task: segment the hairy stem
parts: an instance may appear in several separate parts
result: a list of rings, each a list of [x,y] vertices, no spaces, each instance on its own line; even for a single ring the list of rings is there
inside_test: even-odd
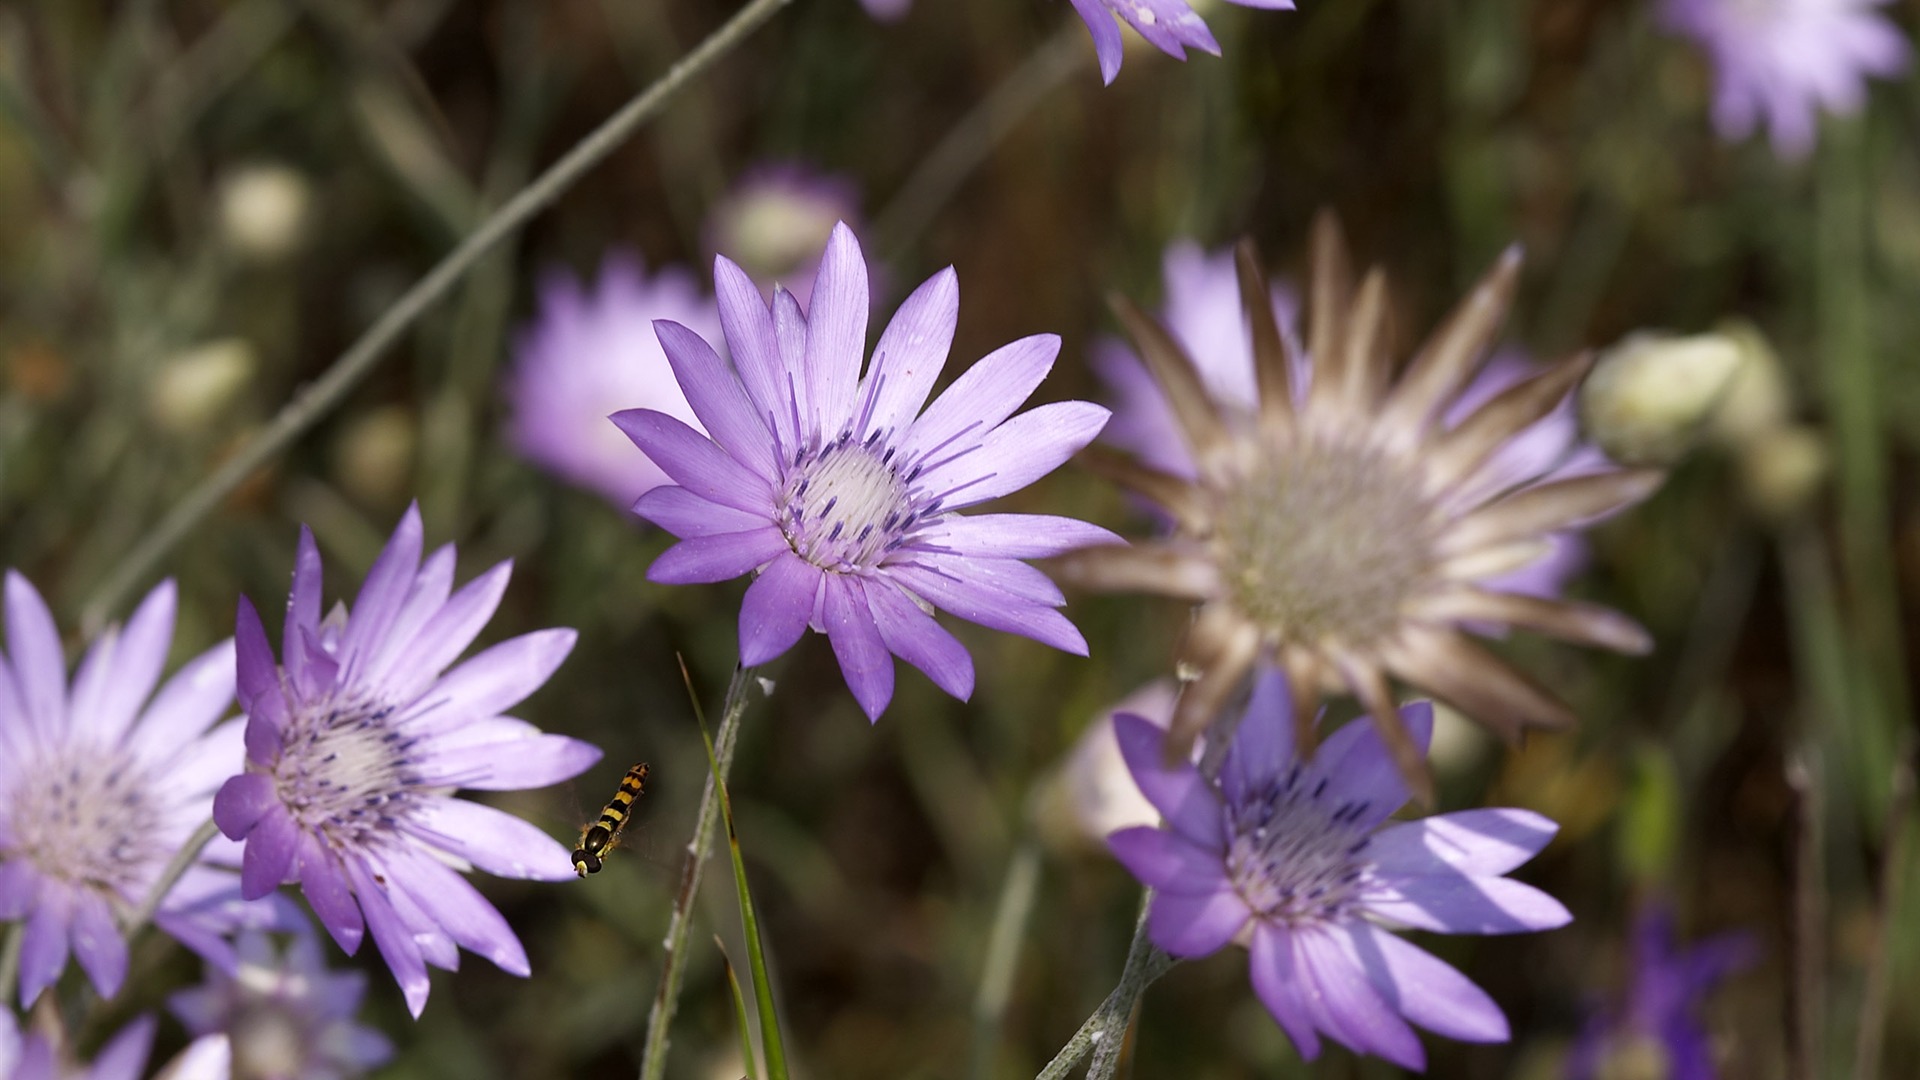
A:
[[[484,221],[399,299],[313,383],[294,396],[261,431],[178,501],[85,603],[82,627],[99,628],[123,600],[208,513],[260,466],[278,454],[344,400],[410,326],[497,245],[548,206],[662,109],[673,95],[746,38],[792,0],[754,0]]]
[[[1146,989],[1178,961],[1152,945],[1147,938],[1147,913],[1153,894],[1148,889],[1144,894],[1135,932],[1121,978],[1116,987],[1037,1076],[1035,1080],[1064,1080],[1083,1057],[1094,1051],[1095,1057],[1087,1075],[1088,1080],[1110,1080],[1119,1064],[1120,1054],[1117,1048],[1122,1042],[1136,1004]]]
[[[714,775],[710,775],[704,788],[693,837],[687,846],[687,854],[664,945],[660,983],[650,1012],[640,1080],[660,1080],[664,1075],[669,1040],[667,1034],[675,1011],[683,977],[693,905],[718,822],[720,806]],[[737,667],[730,683],[714,745],[716,765],[713,771],[723,783],[730,771],[740,721],[745,709],[753,680],[752,669]]]

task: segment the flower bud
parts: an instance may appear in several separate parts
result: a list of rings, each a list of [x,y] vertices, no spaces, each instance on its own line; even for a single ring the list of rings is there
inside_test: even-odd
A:
[[[251,345],[240,338],[223,338],[197,345],[163,360],[150,381],[148,400],[149,415],[159,429],[181,437],[195,434],[218,422],[253,375],[259,359]]]
[[[378,408],[351,421],[341,433],[334,447],[335,473],[342,488],[363,501],[378,505],[397,503],[409,489],[417,439],[415,419],[409,410],[396,404]]]
[[[1753,509],[1766,517],[1788,518],[1802,507],[1818,492],[1829,470],[1830,456],[1821,433],[1807,425],[1791,424],[1781,426],[1751,439],[1741,445],[1738,458],[1743,491]]]
[[[1789,383],[1782,364],[1766,338],[1752,324],[1737,320],[1727,322],[1718,329],[1739,348],[1742,361],[1718,407],[1714,410],[1709,423],[1712,437],[1723,445],[1736,448],[1790,422],[1793,404]]]
[[[218,200],[220,233],[231,248],[244,257],[263,262],[275,261],[294,253],[303,237],[311,204],[311,188],[303,173],[281,164],[253,164],[231,171],[221,182]]]
[[[1727,335],[1716,333],[1685,337],[1649,332],[1629,336],[1604,354],[1580,392],[1582,422],[1589,434],[1613,460],[1630,465],[1670,464],[1684,454],[1729,389],[1744,357],[1738,343]]]
[[[709,247],[735,261],[765,290],[778,283],[794,294],[803,306],[807,303],[822,252],[837,221],[856,222],[860,204],[850,181],[795,164],[761,166],[745,173],[709,213],[706,230]]]

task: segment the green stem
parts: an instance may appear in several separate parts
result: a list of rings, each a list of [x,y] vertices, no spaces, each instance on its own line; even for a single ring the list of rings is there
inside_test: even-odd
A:
[[[974,1002],[971,1059],[968,1075],[976,1080],[984,1080],[992,1074],[1000,1028],[1010,996],[1021,944],[1033,906],[1041,869],[1041,850],[1031,837],[1022,840],[1010,859],[990,934],[979,989]]]
[[[1147,938],[1147,914],[1153,893],[1149,889],[1144,895],[1134,935],[1120,981],[1116,987],[1037,1076],[1035,1080],[1064,1080],[1083,1057],[1092,1051],[1096,1054],[1087,1074],[1088,1080],[1111,1080],[1120,1060],[1119,1048],[1136,1004],[1146,989],[1178,961],[1152,945]]]
[[[692,906],[696,898],[705,861],[711,848],[720,810],[715,775],[723,782],[730,771],[741,718],[748,700],[748,688],[753,681],[752,669],[737,667],[728,689],[714,746],[716,765],[703,790],[694,834],[687,847],[687,855],[664,946],[660,984],[649,1015],[646,1041],[640,1075],[641,1080],[659,1080],[663,1078],[669,1041],[667,1036],[683,979]]]
[[[448,292],[483,256],[557,199],[657,113],[675,93],[735,47],[792,0],[754,0],[488,218],[401,297],[313,383],[295,396],[256,436],[179,500],[88,600],[83,611],[83,627],[100,627],[126,596],[151,573],[160,560],[251,473],[286,448],[339,404],[420,316]]]
[[[4,940],[0,942],[0,1009],[18,998],[15,987],[21,961],[25,932],[24,921],[8,927]]]
[[[123,935],[129,938],[151,919],[175,884],[198,859],[204,848],[212,841],[218,830],[210,818],[203,823],[174,856],[154,882],[140,906],[126,916],[121,927]]]

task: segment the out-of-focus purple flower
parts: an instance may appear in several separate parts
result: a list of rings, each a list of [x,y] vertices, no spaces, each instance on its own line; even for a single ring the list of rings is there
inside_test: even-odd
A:
[[[1258,407],[1252,335],[1241,305],[1232,248],[1208,252],[1189,240],[1170,244],[1163,256],[1164,303],[1160,315],[1169,332],[1187,351],[1210,398],[1221,407],[1251,415]],[[1192,456],[1164,393],[1134,351],[1118,338],[1103,338],[1093,348],[1093,365],[1109,388],[1115,412],[1102,438],[1153,468],[1190,481],[1196,474]],[[1484,482],[1496,490],[1522,483],[1564,479],[1612,468],[1600,451],[1581,442],[1571,394],[1548,414],[1498,448],[1485,468]],[[1576,532],[1550,534],[1539,560],[1482,581],[1483,588],[1544,597],[1556,596],[1586,562],[1586,545]],[[1444,424],[1454,427],[1491,399],[1544,369],[1511,347],[1496,352],[1445,409]],[[1300,304],[1293,289],[1279,283],[1272,288],[1273,312],[1293,362],[1291,383],[1302,400],[1312,378],[1312,363],[1299,337]]]
[[[1408,800],[1408,789],[1374,727],[1363,718],[1329,734],[1311,762],[1296,758],[1291,693],[1281,672],[1263,671],[1215,781],[1187,761],[1167,762],[1164,731],[1142,718],[1121,714],[1115,724],[1122,752],[1143,793],[1165,817],[1161,828],[1137,827],[1114,833],[1108,841],[1118,859],[1155,893],[1148,917],[1149,937],[1174,956],[1199,958],[1234,942],[1248,947],[1254,991],[1307,1060],[1319,1055],[1321,1035],[1412,1069],[1424,1069],[1425,1051],[1408,1022],[1450,1038],[1474,1042],[1503,1042],[1511,1036],[1502,1010],[1461,972],[1387,931],[1407,928],[1455,934],[1506,934],[1556,928],[1572,918],[1558,900],[1503,875],[1538,853],[1558,828],[1543,816],[1520,809],[1479,809],[1392,823],[1387,819]],[[1401,709],[1402,722],[1424,752],[1432,724],[1431,705],[1417,703]]]
[[[234,704],[234,644],[224,641],[191,661],[160,686],[174,628],[176,593],[171,580],[149,592],[124,629],[111,628],[88,648],[69,685],[60,637],[43,599],[23,576],[9,571],[5,581],[6,640],[12,658],[0,657],[0,920],[25,920],[18,993],[24,1007],[59,978],[72,954],[103,998],[116,994],[127,971],[127,949],[117,921],[141,904],[169,861],[210,814],[214,790],[242,766],[242,722],[216,723]],[[216,839],[167,896],[155,922],[216,964],[231,956],[223,936],[242,924],[274,925],[274,908],[241,904],[235,875],[218,865],[238,862],[238,847]]]
[[[21,1032],[10,1010],[0,1007],[0,1076],[12,1080],[139,1080],[150,1052],[157,1022],[153,1016],[143,1016],[131,1022],[111,1039],[89,1065],[73,1061],[68,1050],[36,1031]]]
[[[1663,0],[1660,18],[1670,30],[1694,39],[1707,54],[1715,70],[1713,121],[1720,135],[1727,140],[1744,139],[1763,123],[1769,129],[1776,153],[1783,159],[1803,158],[1816,142],[1819,109],[1843,116],[1856,112],[1864,105],[1867,76],[1893,76],[1906,70],[1911,50],[1897,27],[1875,10],[1887,0]]]
[[[872,17],[883,22],[889,22],[897,20],[904,16],[911,6],[912,0],[861,0],[863,6]]]
[[[1168,55],[1184,61],[1186,48],[1194,48],[1218,56],[1221,50],[1206,24],[1185,0],[1071,0],[1072,5],[1091,31],[1104,83],[1110,85],[1118,75],[1124,56],[1124,44],[1115,19],[1124,21],[1150,43]],[[1238,5],[1274,10],[1293,10],[1293,0],[1230,0]]]
[[[1527,726],[1571,726],[1576,717],[1556,696],[1469,639],[1520,626],[1578,643],[1641,654],[1652,646],[1646,631],[1616,612],[1554,596],[1559,570],[1528,582],[1513,575],[1550,563],[1565,536],[1651,494],[1663,476],[1657,470],[1613,470],[1569,452],[1568,395],[1588,369],[1583,356],[1526,375],[1515,365],[1489,364],[1489,354],[1519,275],[1519,252],[1510,249],[1403,367],[1396,363],[1385,328],[1389,303],[1384,274],[1373,268],[1357,286],[1337,221],[1323,214],[1313,227],[1311,305],[1302,349],[1250,243],[1233,257],[1237,289],[1226,286],[1226,261],[1183,248],[1169,258],[1176,322],[1172,330],[1123,301],[1118,310],[1151,380],[1129,353],[1110,353],[1105,366],[1129,414],[1119,433],[1136,455],[1091,455],[1088,462],[1157,506],[1171,530],[1144,542],[1072,553],[1052,568],[1065,581],[1100,589],[1157,593],[1199,606],[1180,661],[1198,673],[1177,704],[1171,737],[1187,747],[1263,662],[1280,663],[1303,698],[1348,691],[1374,715],[1408,777],[1425,787],[1424,758],[1401,736],[1389,687],[1395,678],[1423,689],[1512,740]],[[1250,298],[1231,316],[1227,295]]]
[[[875,720],[893,695],[893,655],[923,670],[941,689],[964,700],[973,688],[973,665],[965,647],[930,616],[933,607],[1085,656],[1085,640],[1057,609],[1065,599],[1049,579],[1021,561],[1119,539],[1082,521],[1043,515],[959,515],[956,511],[1020,489],[1055,469],[1098,434],[1109,410],[1078,400],[1044,405],[1008,419],[1048,373],[1060,347],[1055,334],[1021,338],[977,362],[921,413],[945,361],[957,323],[958,283],[951,267],[931,277],[902,304],[878,342],[863,379],[861,372],[869,313],[868,271],[853,232],[837,225],[825,252],[811,318],[789,292],[776,288],[771,311],[743,270],[725,257],[716,259],[716,291],[733,366],[726,365],[698,334],[672,323],[658,323],[662,344],[709,437],[658,411],[616,413],[615,422],[678,482],[642,496],[634,510],[682,539],[651,566],[650,579],[671,584],[724,581],[757,570],[738,619],[742,664],[760,665],[788,650],[809,627],[827,634],[857,702]]]
[[[1682,950],[1676,941],[1672,909],[1659,901],[1644,905],[1635,921],[1633,935],[1633,973],[1629,991],[1619,1007],[1595,1011],[1568,1059],[1567,1080],[1597,1080],[1614,1075],[1655,1075],[1672,1080],[1715,1080],[1717,1075],[1711,1043],[1697,1016],[1704,999],[1721,981],[1756,962],[1759,947],[1751,935],[1738,931],[1716,935]],[[1608,1066],[1645,1061],[1658,1069],[1626,1072]]]
[[[250,932],[239,937],[237,968],[230,973],[210,966],[206,984],[169,996],[169,1007],[194,1036],[226,1035],[233,1070],[238,1076],[294,1080],[341,1080],[363,1074],[391,1059],[393,1047],[383,1034],[354,1020],[366,986],[362,973],[329,971],[316,936],[311,931],[295,936],[283,954],[265,934]]]
[[[596,286],[586,290],[567,270],[551,270],[542,281],[537,318],[520,332],[504,391],[512,413],[508,437],[521,454],[571,483],[598,492],[625,509],[644,492],[668,480],[664,473],[644,456],[605,419],[617,409],[651,407],[694,425],[698,423],[673,377],[651,326],[654,319],[672,319],[705,334],[719,333],[717,309],[689,270],[669,265],[649,276],[641,260],[629,254],[612,254],[604,260]]]
[[[761,285],[762,297],[770,297],[776,284],[794,296],[803,314],[809,309],[814,283],[828,238],[838,222],[859,223],[860,201],[856,185],[845,176],[826,173],[800,162],[778,162],[758,165],[743,172],[725,195],[710,209],[705,228],[707,246],[717,254],[725,254]],[[874,0],[867,5],[876,14],[892,0]],[[904,11],[904,2],[894,5]]]
[[[410,507],[366,578],[350,612],[339,606],[322,620],[322,567],[311,531],[301,529],[279,665],[252,603],[239,600],[237,644],[239,702],[246,713],[246,772],[227,781],[214,800],[214,820],[228,837],[245,841],[242,892],[256,898],[294,880],[334,939],[351,955],[369,930],[417,1017],[428,996],[427,964],[453,970],[462,946],[516,975],[529,974],[526,952],[502,916],[458,871],[476,867],[502,876],[557,881],[573,876],[566,848],[526,821],[482,804],[452,797],[457,789],[500,791],[539,787],[576,776],[600,757],[599,749],[503,714],[542,685],[574,646],[575,631],[551,628],[506,640],[447,670],[490,620],[511,574],[505,561],[454,592],[455,550],[446,544],[422,561],[422,525],[417,506]]]

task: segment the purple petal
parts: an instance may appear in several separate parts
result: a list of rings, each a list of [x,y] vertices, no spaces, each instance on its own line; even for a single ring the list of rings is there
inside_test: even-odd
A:
[[[429,800],[407,827],[413,834],[497,876],[535,880],[562,881],[576,876],[567,849],[530,823],[503,811],[465,800],[448,798]]]
[[[1382,919],[1408,927],[1442,933],[1477,934],[1505,934],[1551,929],[1568,924],[1573,917],[1559,901],[1531,886],[1502,877],[1473,877],[1457,874],[1436,874],[1385,879],[1367,890],[1362,899],[1367,908]]]
[[[87,1074],[91,1080],[137,1080],[149,1055],[158,1020],[151,1016],[143,1016],[132,1021],[103,1048],[95,1058]]]
[[[791,553],[791,546],[780,528],[765,523],[749,531],[683,539],[657,558],[647,571],[648,580],[664,584],[688,584],[721,582],[738,577],[769,563],[778,555]]]
[[[1320,1052],[1320,1042],[1313,1023],[1308,997],[1313,993],[1296,952],[1293,934],[1280,923],[1255,922],[1250,949],[1250,975],[1256,994],[1291,1040],[1304,1060],[1315,1060]]]
[[[1559,826],[1533,811],[1508,808],[1487,808],[1447,814],[1390,825],[1371,837],[1367,855],[1385,875],[1415,875],[1457,873],[1488,876],[1504,874],[1529,860],[1551,840]]]
[[[247,712],[249,720],[277,734],[286,724],[288,715],[276,660],[257,612],[248,598],[242,595],[237,604],[235,639],[237,690],[241,707]],[[254,757],[255,763],[268,764],[271,758]],[[253,748],[250,735],[250,754]]]
[[[1172,831],[1155,827],[1135,826],[1113,832],[1106,838],[1113,855],[1144,885],[1168,894],[1210,894],[1230,886],[1220,852],[1201,847]]]
[[[1111,85],[1120,70],[1124,54],[1124,44],[1113,12],[1097,0],[1071,0],[1072,5],[1088,27],[1093,39],[1103,80],[1106,85]]]
[[[758,289],[744,271],[723,256],[715,259],[715,290],[721,323],[731,356],[760,418],[769,425],[781,447],[790,450],[799,446],[799,440],[791,419],[787,372],[775,337],[773,319]]]
[[[74,730],[109,743],[117,743],[158,682],[171,643],[176,611],[175,583],[167,579],[149,593],[121,633],[104,635],[89,651],[74,681],[74,701],[86,703],[75,709]]]
[[[323,575],[321,559],[312,531],[304,523],[300,529],[290,595],[285,618],[282,641],[288,643],[298,640],[301,630],[317,632],[319,625]],[[316,689],[302,663],[302,659],[290,654],[287,659],[288,676],[304,695]]]
[[[889,581],[874,579],[867,582],[866,593],[867,603],[887,649],[923,672],[943,691],[963,701],[968,700],[974,687],[974,668],[970,655],[962,644]]]
[[[961,509],[1020,490],[1059,467],[1098,436],[1111,414],[1104,406],[1082,401],[1066,401],[1040,406],[1003,423],[983,440],[976,449],[920,476],[918,487],[940,493],[940,503],[944,509]]]
[[[877,344],[866,381],[865,422],[855,432],[862,439],[877,431],[888,441],[912,423],[944,367],[956,329],[959,297],[957,275],[950,266],[930,277],[901,304]]]
[[[11,570],[6,574],[5,593],[7,644],[12,657],[17,691],[31,723],[44,735],[50,736],[63,729],[66,722],[66,668],[60,638],[50,612],[39,594],[23,575]]]
[[[770,518],[765,514],[751,514],[709,501],[680,486],[665,484],[650,489],[633,504],[631,511],[681,539],[745,531],[765,526]]]
[[[110,999],[116,995],[126,976],[128,964],[128,950],[105,900],[93,892],[78,892],[75,896],[71,933],[72,950],[102,999]]]
[[[868,271],[858,241],[844,222],[836,223],[825,248],[809,302],[803,374],[803,400],[812,406],[817,431],[834,434],[847,427],[863,358],[869,314]]]
[[[234,840],[243,840],[266,814],[280,806],[275,784],[271,777],[262,773],[249,772],[233,776],[222,785],[213,801],[213,818],[223,835]]]
[[[19,987],[21,1008],[31,1007],[43,991],[57,980],[64,969],[68,958],[71,897],[65,887],[49,884],[40,890],[37,906],[25,924],[19,971]]]
[[[182,795],[198,796],[213,793],[226,781],[245,767],[244,734],[247,721],[236,718],[181,746],[161,766],[170,789]]]
[[[326,850],[313,835],[302,836],[298,872],[302,892],[322,924],[340,947],[350,956],[356,953],[363,939],[365,926],[361,910],[353,895],[349,880],[340,861]]]
[[[1297,954],[1318,994],[1308,996],[1310,1010],[1318,1003],[1315,1019],[1319,1026],[1357,1051],[1374,1054],[1411,1070],[1422,1071],[1425,1067],[1424,1049],[1413,1031],[1374,989],[1371,980],[1335,938],[1327,931],[1304,931],[1296,934]]]
[[[1388,1004],[1415,1024],[1441,1035],[1461,1041],[1487,1043],[1508,1041],[1512,1034],[1503,1012],[1484,991],[1454,968],[1425,951],[1363,921],[1355,921],[1330,930],[1345,937],[1347,949]]]
[[[32,908],[40,887],[40,876],[31,863],[23,858],[0,862],[0,920],[12,921],[25,917]],[[0,997],[4,997],[5,988],[0,986]]]
[[[203,733],[233,705],[237,662],[234,641],[222,642],[187,663],[164,684],[136,723],[128,738],[132,753],[138,757],[159,757]]]
[[[410,585],[406,599],[389,628],[386,645],[362,668],[368,681],[382,679],[389,671],[402,670],[397,663],[400,652],[412,642],[425,624],[448,603],[455,571],[456,553],[453,544],[445,544],[428,556]],[[505,567],[510,571],[510,562],[492,568],[496,572]]]
[[[776,481],[779,474],[771,435],[739,380],[703,337],[686,327],[670,320],[657,320],[652,324],[674,373],[692,409],[708,433],[735,461],[759,474],[768,484]]]
[[[824,578],[826,630],[850,690],[870,721],[876,721],[891,699],[894,685],[893,659],[882,639],[866,600],[864,588],[858,580],[839,574],[825,574]]]
[[[1383,820],[1406,802],[1410,795],[1398,770],[1370,718],[1364,716],[1344,725],[1326,739],[1315,755],[1315,767],[1329,779],[1340,800],[1360,803],[1368,807],[1357,815],[1355,821],[1370,824]],[[1399,712],[1408,732],[1424,755],[1430,743],[1432,728],[1432,705],[1423,701],[1403,706]]]
[[[403,646],[390,652],[393,660],[381,677],[390,675],[410,688],[423,687],[438,677],[477,637],[496,611],[511,576],[512,564],[508,561],[498,564],[463,587],[440,607]],[[412,694],[402,693],[397,696],[408,697]]]
[[[256,900],[271,893],[288,878],[300,840],[301,831],[285,808],[276,806],[260,817],[246,836],[246,846],[242,866],[242,896],[248,900]]]
[[[1291,692],[1285,672],[1276,667],[1264,666],[1258,671],[1248,703],[1235,730],[1230,750],[1222,766],[1221,779],[1228,802],[1237,804],[1249,793],[1256,792],[1277,781],[1292,763],[1294,742]]]
[[[410,1012],[416,1020],[424,1007],[429,989],[429,981],[421,951],[414,934],[395,911],[386,889],[374,881],[368,871],[356,860],[345,864],[354,893],[358,897],[370,932],[402,991]]]
[[[464,878],[431,857],[412,856],[396,868],[400,874],[396,881],[419,907],[459,945],[487,959],[507,973],[526,978],[530,973],[530,965],[523,946],[499,912]]]
[[[984,581],[958,579],[936,570],[910,564],[887,568],[892,579],[934,605],[959,617],[983,626],[1029,637],[1075,655],[1088,655],[1085,640],[1068,620],[1053,609],[1010,594]]]
[[[899,444],[903,460],[927,459],[916,463],[937,466],[956,446],[977,443],[1018,408],[1047,375],[1058,353],[1061,338],[1050,333],[1019,339],[994,351],[963,372],[910,427]]]
[[[232,1075],[233,1048],[230,1036],[226,1032],[217,1032],[197,1036],[177,1055],[167,1063],[162,1074],[166,1080],[228,1080]],[[169,1005],[178,1013],[178,1006],[174,1004],[179,995],[169,999]],[[135,1080],[136,1072],[127,1074],[127,1080]],[[100,1080],[97,1067],[94,1080]]]
[[[1008,595],[1019,602],[1057,608],[1065,603],[1065,597],[1056,584],[1042,572],[1018,560],[973,556],[959,556],[938,552],[915,550],[910,562],[898,565],[922,567],[950,580],[970,583]]]
[[[818,443],[838,432],[822,432],[809,403],[812,399],[810,390],[795,383],[806,369],[807,317],[798,299],[785,288],[776,285],[773,292],[773,309],[775,337],[783,364],[783,380],[787,388],[786,407],[803,444],[810,439]]]
[[[444,723],[471,717],[489,717],[508,710],[543,685],[571,651],[578,634],[567,628],[551,628],[515,637],[488,648],[447,673],[431,692],[423,714]]]
[[[1154,895],[1148,915],[1148,935],[1158,947],[1175,956],[1191,958],[1209,955],[1230,943],[1252,917],[1252,913],[1237,891],[1229,885],[1210,893],[1159,892]]]
[[[422,783],[477,790],[509,791],[544,787],[579,775],[603,757],[599,747],[561,735],[543,734],[534,738],[490,743],[437,753],[423,772]]]
[[[755,515],[762,521],[771,520],[772,494],[767,481],[731,457],[719,446],[678,419],[650,409],[630,409],[615,413],[609,418],[674,481],[704,499]]]
[[[739,616],[740,663],[748,667],[758,666],[784,653],[797,642],[809,624],[823,588],[823,571],[787,551],[774,557],[746,590]]]
[[[948,516],[916,536],[916,542],[950,549],[958,553],[1015,559],[1052,557],[1086,546],[1127,543],[1122,538],[1103,528],[1076,519],[1047,515],[1015,514],[984,514],[964,516],[955,514]]]
[[[1159,810],[1169,826],[1190,842],[1213,852],[1225,852],[1227,840],[1220,797],[1190,762],[1183,760],[1169,764],[1165,759],[1166,732],[1145,719],[1131,714],[1116,714],[1113,727],[1122,756],[1143,796]]]
[[[411,584],[420,568],[423,545],[423,526],[416,502],[410,505],[392,536],[370,569],[353,604],[338,654],[343,670],[357,671],[377,654],[384,645],[393,622],[407,598]]]

